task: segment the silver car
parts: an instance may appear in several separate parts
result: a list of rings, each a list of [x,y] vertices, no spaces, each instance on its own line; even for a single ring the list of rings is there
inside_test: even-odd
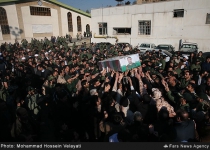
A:
[[[150,51],[154,50],[156,46],[155,45],[154,43],[143,43],[137,48],[140,50],[140,54],[144,54],[146,51]]]

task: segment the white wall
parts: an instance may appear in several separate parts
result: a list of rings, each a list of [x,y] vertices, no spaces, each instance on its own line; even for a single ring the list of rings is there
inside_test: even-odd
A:
[[[30,41],[33,36],[32,24],[33,25],[52,25],[53,30],[52,31],[52,35],[55,36],[59,36],[59,21],[58,17],[59,13],[56,9],[51,8],[51,16],[34,16],[30,15],[30,6],[22,6],[21,9],[22,16],[24,29],[22,29],[25,35],[25,38]],[[91,18],[82,15],[68,10],[61,7],[61,20],[62,36],[65,36],[68,31],[67,13],[70,12],[72,13],[73,23],[73,37],[76,38],[77,30],[77,16],[81,16],[82,28],[82,33],[87,30],[86,29],[86,25],[89,24],[91,28]],[[18,33],[19,28],[17,12],[16,8],[16,4],[11,3],[10,4],[2,6],[6,11],[7,13],[8,22],[9,26],[13,27],[13,31],[15,31],[15,33]],[[12,33],[10,34],[11,38],[11,40],[3,40],[2,34],[0,29],[0,43],[9,42],[10,42],[14,43],[15,39],[15,37]],[[16,37],[21,41],[21,39],[20,34]],[[38,39],[42,39],[45,37],[35,37]],[[45,6],[40,6],[43,7]]]
[[[91,10],[91,19],[92,25],[91,29],[96,35],[97,36],[99,35],[98,22],[107,22],[108,28],[108,36],[117,36],[120,42],[128,42],[135,46],[139,43],[148,42],[152,42],[156,44],[172,44],[178,50],[179,39],[183,39],[183,41],[193,42],[197,42],[199,46],[200,50],[206,51],[210,51],[210,47],[208,43],[210,43],[210,24],[206,24],[206,14],[210,12],[210,0],[181,0],[179,1],[173,1],[153,3],[138,5],[125,6],[115,7],[103,8],[103,17],[102,14],[102,8],[93,10]],[[138,20],[151,20],[151,35],[138,35]],[[132,35],[113,35],[113,27],[131,27]],[[183,9],[185,10],[183,18],[173,18],[173,9]],[[110,38],[106,39],[100,38],[92,38],[91,41],[94,42],[110,42],[114,44],[115,40]]]
[[[28,6],[23,6],[25,7],[21,7],[22,14],[23,18],[24,30],[25,36],[28,40],[29,39],[33,37],[33,34],[32,25],[52,25],[53,30],[52,31],[53,36],[58,36],[59,34],[58,16],[58,13],[56,9],[52,9],[51,7],[51,16],[36,16],[30,15],[30,7]],[[42,38],[44,37],[39,37]]]
[[[85,30],[86,32],[86,25],[89,24],[91,28],[91,18],[87,17],[72,11],[68,10],[64,8],[61,8],[61,14],[62,18],[61,16],[62,24],[62,34],[65,35],[70,32],[68,30],[68,26],[67,13],[70,12],[71,12],[72,16],[73,28],[73,38],[76,38],[77,32],[78,34],[77,27],[77,16],[80,16],[81,18],[82,30],[82,34]]]
[[[6,11],[7,15],[8,23],[10,27],[11,35],[10,33],[11,39],[11,41],[14,42],[14,40],[17,38],[15,37],[20,38],[20,34],[18,34],[19,30],[18,18],[17,15],[16,6],[11,4],[12,5],[8,5],[0,6],[1,7],[3,7]],[[0,34],[0,40],[3,40],[2,33],[1,31]]]

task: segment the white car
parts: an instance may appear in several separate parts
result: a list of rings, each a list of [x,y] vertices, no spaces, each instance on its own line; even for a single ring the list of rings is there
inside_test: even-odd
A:
[[[143,43],[137,48],[139,49],[141,54],[143,54],[147,51],[151,51],[155,49],[155,47],[156,47],[154,43]]]

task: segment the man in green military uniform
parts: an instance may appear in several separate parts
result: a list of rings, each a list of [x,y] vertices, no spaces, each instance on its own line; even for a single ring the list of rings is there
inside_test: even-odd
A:
[[[26,104],[27,104],[30,111],[31,116],[35,119],[39,118],[38,117],[38,114],[41,108],[39,105],[40,100],[41,96],[41,95],[37,93],[35,89],[32,87],[28,87],[28,94],[26,98]]]
[[[29,42],[25,39],[24,38],[21,42],[23,47],[26,48],[28,43]]]
[[[174,73],[177,74],[177,77],[180,77],[182,71],[178,66],[178,64],[174,63]]]
[[[204,59],[202,51],[199,51],[197,58],[198,59],[200,60],[201,64],[206,60]]]
[[[78,77],[80,76],[77,74],[76,76],[72,75],[70,76],[66,76],[65,78],[67,82],[66,86],[69,92],[72,94],[77,92],[76,86],[79,80]]]
[[[191,71],[196,70],[200,71],[201,69],[200,63],[200,59],[196,59],[196,61],[193,65],[192,63],[190,70],[191,68]]]
[[[136,64],[132,62],[132,58],[130,57],[127,58],[128,64],[126,67],[128,71],[129,70],[132,69],[136,67]]]
[[[185,89],[187,87],[191,80],[192,76],[193,75],[189,72],[191,71],[185,71],[185,73],[184,78],[181,78],[180,83],[180,87],[181,89]]]

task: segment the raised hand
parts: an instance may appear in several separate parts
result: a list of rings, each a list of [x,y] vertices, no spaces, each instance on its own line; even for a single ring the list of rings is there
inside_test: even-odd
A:
[[[119,78],[121,81],[123,77],[123,73],[121,73],[120,73]]]
[[[114,73],[116,74],[115,78],[118,79],[119,77],[119,72]]]
[[[141,80],[141,75],[140,74],[136,72],[135,77],[139,80]]]

